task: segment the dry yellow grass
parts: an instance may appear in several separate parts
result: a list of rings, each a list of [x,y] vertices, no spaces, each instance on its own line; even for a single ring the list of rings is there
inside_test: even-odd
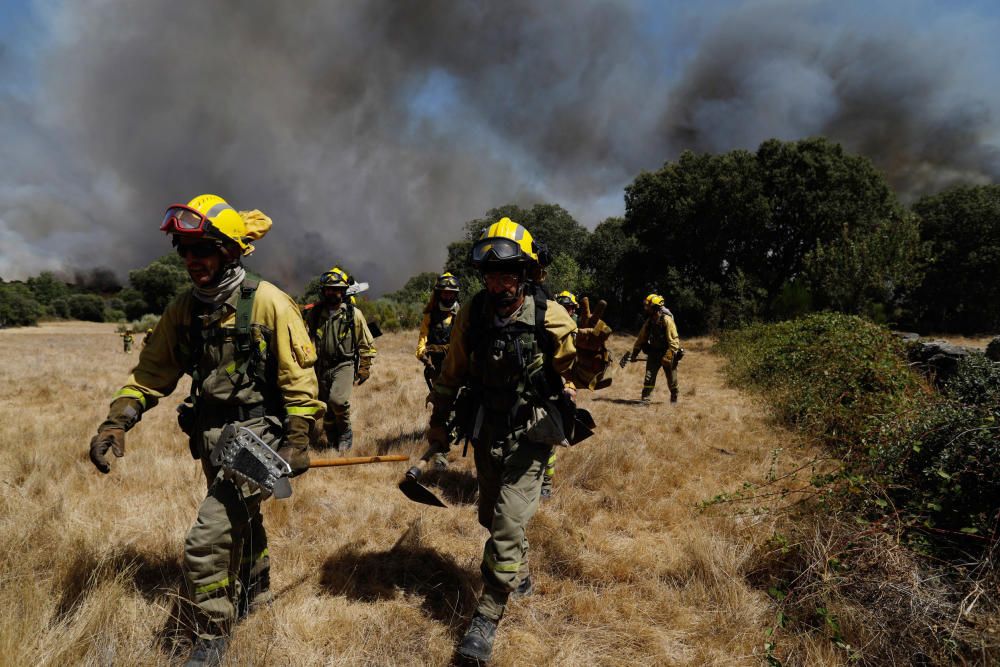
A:
[[[619,372],[611,389],[581,398],[601,427],[595,438],[560,453],[554,498],[537,513],[530,531],[537,594],[512,603],[497,637],[496,665],[758,665],[774,612],[765,594],[750,587],[743,578],[777,518],[738,516],[726,508],[699,512],[700,501],[767,475],[775,448],[782,448],[779,465],[792,468],[808,456],[793,436],[772,426],[758,404],[724,384],[709,340],[685,341],[689,353],[681,367],[681,403],[670,405],[662,376],[651,408],[635,407],[642,379],[641,363]],[[38,328],[0,331],[0,537],[6,553],[0,561],[0,662],[15,665],[115,664],[130,665],[176,664],[189,648],[175,621],[182,541],[205,490],[202,475],[173,419],[183,387],[151,413],[127,436],[127,452],[107,477],[97,473],[86,457],[88,441],[138,355],[124,355],[113,325],[49,324]],[[450,507],[444,511],[408,502],[395,486],[405,468],[402,464],[315,470],[295,481],[292,499],[265,502],[276,602],[237,626],[227,663],[237,665],[446,665],[474,607],[484,530],[475,522],[473,461],[455,454],[441,485]],[[355,453],[422,453],[426,387],[412,352],[413,332],[383,336],[372,380],[354,393]],[[808,664],[837,664],[843,659],[826,640],[796,637],[797,654]],[[617,358],[630,341],[616,337],[611,341]]]

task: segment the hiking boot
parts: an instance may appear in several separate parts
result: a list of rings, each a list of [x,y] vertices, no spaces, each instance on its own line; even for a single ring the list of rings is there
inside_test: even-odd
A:
[[[678,400],[678,393],[674,392],[673,391],[670,395],[670,402],[675,404]]]
[[[443,471],[448,469],[449,465],[448,459],[446,455],[442,453],[436,453],[432,459],[432,465],[433,469],[439,471]]]
[[[649,396],[643,396],[639,401],[638,405],[641,407],[647,407],[651,405],[651,401]]]
[[[228,645],[228,639],[224,637],[220,637],[211,639],[205,639],[199,637],[195,639],[192,651],[189,658],[184,667],[216,667],[221,665],[222,659]]]
[[[458,655],[467,660],[483,663],[488,662],[491,656],[497,627],[497,623],[477,612],[471,620],[470,625],[457,650]]]
[[[350,450],[353,445],[353,433],[350,428],[338,435],[336,442],[336,447],[339,452],[345,452]]]
[[[552,493],[552,487],[542,487],[540,494],[541,499],[544,501],[551,499]]]
[[[530,575],[528,575],[519,585],[511,595],[515,598],[521,598],[529,596],[533,593],[533,583]]]

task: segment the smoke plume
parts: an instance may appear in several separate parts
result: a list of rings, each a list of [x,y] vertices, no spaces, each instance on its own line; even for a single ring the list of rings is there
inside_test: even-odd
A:
[[[380,291],[396,288],[411,274],[441,267],[445,244],[458,236],[462,223],[504,203],[558,202],[588,226],[621,211],[621,190],[641,169],[655,169],[685,149],[716,151],[750,148],[773,136],[789,140],[821,133],[871,157],[910,198],[958,182],[992,182],[1000,172],[996,97],[983,63],[992,47],[983,20],[957,16],[912,35],[892,17],[837,15],[835,3],[733,3],[697,14],[659,4],[616,1],[401,2],[382,0],[276,2],[220,0],[198,2],[95,0],[44,5],[35,86],[28,92],[0,93],[0,134],[8,168],[0,179],[0,275],[11,280],[46,270],[107,265],[124,274],[168,248],[156,229],[163,208],[204,192],[219,193],[239,208],[260,208],[276,221],[250,265],[292,289],[334,263],[344,263]]]

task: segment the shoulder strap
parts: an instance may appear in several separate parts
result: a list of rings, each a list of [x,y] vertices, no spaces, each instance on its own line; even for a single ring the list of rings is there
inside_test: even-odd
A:
[[[257,280],[246,278],[240,287],[240,293],[236,308],[236,325],[235,346],[242,361],[239,369],[240,373],[245,373],[251,362],[252,354],[252,338],[250,327],[254,298],[259,284]]]
[[[355,311],[356,307],[348,298],[347,307],[347,320],[349,323],[352,340],[352,348],[355,359],[359,359],[360,353],[358,346],[358,339],[357,332],[358,324],[356,320]]]
[[[548,300],[545,292],[540,286],[535,285],[533,297],[535,306],[535,335],[540,348],[547,358],[551,359],[555,352],[553,339],[548,333],[545,324],[545,318],[547,310],[547,304]]]

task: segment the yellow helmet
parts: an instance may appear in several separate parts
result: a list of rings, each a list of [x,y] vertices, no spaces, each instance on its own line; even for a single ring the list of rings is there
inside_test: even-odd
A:
[[[485,265],[520,266],[539,263],[539,248],[531,235],[524,227],[508,218],[505,217],[487,228],[473,245],[470,252],[470,262],[473,267],[481,268]]]
[[[218,195],[205,194],[194,198],[185,205],[173,205],[167,209],[160,229],[168,234],[211,238],[220,242],[231,242],[237,244],[244,255],[249,255],[255,248],[250,242],[263,237],[269,230],[272,224],[271,219],[259,211],[237,211]]]
[[[656,306],[657,308],[663,305],[663,297],[658,294],[651,294],[646,297],[645,305],[650,306]]]
[[[340,287],[347,288],[350,284],[350,279],[347,273],[336,265],[322,275],[320,282],[321,287]]]
[[[567,290],[565,290],[557,295],[555,300],[562,305],[571,305],[577,308],[578,304],[576,296]]]
[[[435,291],[449,291],[456,292],[460,291],[458,279],[450,272],[445,272],[438,277],[434,287]]]
[[[340,266],[335,266],[320,277],[319,281],[320,287],[349,287],[351,284],[351,278]]]

